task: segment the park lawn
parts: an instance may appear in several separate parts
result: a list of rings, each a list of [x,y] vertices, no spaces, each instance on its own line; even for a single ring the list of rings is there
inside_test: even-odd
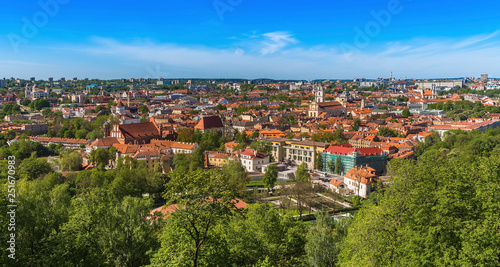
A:
[[[265,187],[265,183],[261,180],[253,180],[249,181],[246,185],[248,187],[256,187],[254,186],[261,187]]]

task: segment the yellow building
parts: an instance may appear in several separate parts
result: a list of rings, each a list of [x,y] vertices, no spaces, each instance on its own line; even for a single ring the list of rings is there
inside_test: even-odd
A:
[[[205,168],[210,168],[215,167],[220,168],[224,166],[228,163],[229,160],[234,159],[234,156],[231,156],[231,154],[223,152],[213,151],[206,151],[204,152],[205,156]]]

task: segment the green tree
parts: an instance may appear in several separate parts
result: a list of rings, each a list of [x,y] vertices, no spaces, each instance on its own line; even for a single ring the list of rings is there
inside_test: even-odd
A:
[[[167,227],[161,236],[162,244],[161,248],[153,260],[154,265],[159,266],[177,265],[182,263],[182,266],[191,265],[195,267],[204,264],[211,259],[203,257],[203,248],[209,241],[212,234],[214,225],[219,221],[229,216],[234,205],[235,193],[234,189],[228,185],[226,176],[219,170],[213,169],[211,170],[199,170],[185,174],[176,174],[171,176],[171,180],[164,196],[168,205],[176,204],[175,211],[168,216],[167,225],[173,226],[174,228]]]
[[[53,251],[57,244],[53,237],[64,223],[68,220],[68,211],[70,206],[71,194],[68,184],[61,184],[62,178],[60,174],[56,173],[52,173],[41,179],[30,181],[22,179],[17,182],[16,189],[16,202],[21,204],[16,211],[16,257],[21,263],[6,266],[44,266],[51,265],[54,257]],[[0,247],[4,248],[4,243]]]
[[[243,197],[247,191],[246,186],[249,180],[248,174],[242,164],[240,160],[229,160],[227,164],[221,169],[222,173],[227,177],[229,186],[235,190],[238,197]]]
[[[379,127],[377,135],[378,134],[379,136],[390,137],[396,137],[398,136],[398,132],[395,130],[388,127]]]
[[[106,255],[106,261],[115,266],[143,266],[150,263],[150,254],[159,247],[159,242],[157,236],[159,233],[159,222],[146,219],[153,205],[152,200],[145,200],[138,198],[127,196],[121,202],[111,207],[108,219],[104,221],[103,225],[104,233],[101,243],[103,254]]]
[[[315,165],[316,169],[322,171],[323,169],[323,159],[321,153],[317,153],[317,155]]]
[[[46,160],[35,158],[33,153],[33,156],[27,159],[24,159],[20,165],[19,166],[19,171],[20,177],[26,178],[30,180],[36,179],[43,175],[47,174],[52,171],[52,169]]]
[[[337,174],[341,174],[342,171],[343,173],[343,166],[341,160],[341,158],[339,157],[337,157],[335,165],[335,173]]]
[[[405,109],[402,111],[402,115],[406,118],[409,118],[407,117],[411,116],[411,114],[409,110],[410,109]]]
[[[32,101],[26,98],[25,98],[19,103],[24,106],[28,106],[31,102]]]
[[[299,165],[295,173],[295,180],[297,181],[301,181],[308,182],[310,179],[310,177],[307,165],[304,161],[301,165]]]
[[[140,107],[140,111],[142,114],[146,114],[149,113],[149,110],[147,106],[145,105],[141,105]]]
[[[75,132],[75,138],[80,139],[85,139],[89,132],[87,131],[89,130],[84,129],[80,129]]]
[[[358,131],[360,127],[361,123],[361,120],[359,118],[355,118],[357,119],[354,119],[352,129],[354,131]]]
[[[301,266],[301,260],[305,254],[304,247],[306,240],[307,229],[305,224],[298,220],[292,217],[290,213],[279,214],[278,210],[272,208],[268,205],[262,204],[256,204],[250,206],[245,213],[236,214],[229,221],[218,228],[221,236],[228,251],[223,255],[228,255],[223,259],[224,264],[219,265],[238,266]]]
[[[101,165],[106,166],[109,160],[109,155],[108,150],[101,148],[99,148],[95,150],[92,150],[90,154],[90,158],[89,158],[92,163],[97,166]]]
[[[338,256],[341,251],[342,242],[347,233],[349,218],[345,218],[338,221],[330,220],[330,215],[326,212],[319,212],[316,216],[316,223],[312,226],[310,228],[306,238],[307,242],[305,246],[306,255],[305,260],[307,266],[322,267],[338,266]]]
[[[328,161],[328,166],[327,164],[328,170],[332,173],[337,173],[336,169],[337,171],[336,165],[334,159],[330,159],[332,160]]]
[[[74,151],[72,152],[65,153],[60,157],[61,169],[63,171],[79,171],[81,168],[82,162],[82,158],[79,152]]]
[[[388,174],[393,178],[376,205],[368,202],[363,204],[354,221],[345,240],[340,257],[342,266],[362,265],[393,266],[410,266],[422,265],[445,266],[472,266],[476,265],[495,266],[500,262],[498,257],[500,250],[498,228],[499,197],[492,189],[492,184],[497,184],[500,178],[498,171],[500,160],[499,154],[483,155],[473,155],[465,146],[454,151],[444,148],[430,148],[419,157],[417,162],[406,160],[391,161]],[[358,248],[368,246],[371,250],[362,252]],[[470,143],[466,140],[463,144]]]
[[[273,189],[275,184],[277,180],[278,174],[278,169],[276,164],[270,164],[266,167],[265,172],[265,173],[262,179],[262,180],[266,186],[269,190],[270,191]]]
[[[183,128],[179,130],[178,133],[177,141],[180,142],[192,142],[193,134],[194,134],[194,130],[191,128]]]

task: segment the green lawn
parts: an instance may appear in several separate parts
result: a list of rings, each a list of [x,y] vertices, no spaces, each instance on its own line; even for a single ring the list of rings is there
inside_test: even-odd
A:
[[[265,185],[263,181],[261,180],[251,180],[253,181],[249,181],[246,185],[248,187],[256,187],[254,186],[261,187],[265,187]]]

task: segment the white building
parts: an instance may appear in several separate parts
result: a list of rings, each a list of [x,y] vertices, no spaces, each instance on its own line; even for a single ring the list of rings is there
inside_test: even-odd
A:
[[[198,144],[194,143],[180,142],[175,142],[171,144],[171,149],[174,154],[181,153],[186,154],[190,154],[192,153],[199,147]]]
[[[346,172],[345,176],[344,174],[344,179],[343,183],[348,186],[346,187],[350,190],[356,195],[361,197],[366,198],[369,193],[373,191],[375,185],[378,180],[377,176],[374,174],[376,170],[370,167],[364,167],[360,168],[356,167]]]
[[[456,86],[463,87],[464,83],[464,79],[459,79],[457,80],[446,80],[426,81],[421,81],[415,82],[415,85],[418,86],[418,89],[424,89],[445,88],[453,88]]]
[[[265,155],[265,154],[252,149],[242,149],[235,152],[234,151],[234,155],[238,157],[240,160],[243,166],[247,171],[248,172],[261,172],[263,166],[269,164],[269,157]]]

